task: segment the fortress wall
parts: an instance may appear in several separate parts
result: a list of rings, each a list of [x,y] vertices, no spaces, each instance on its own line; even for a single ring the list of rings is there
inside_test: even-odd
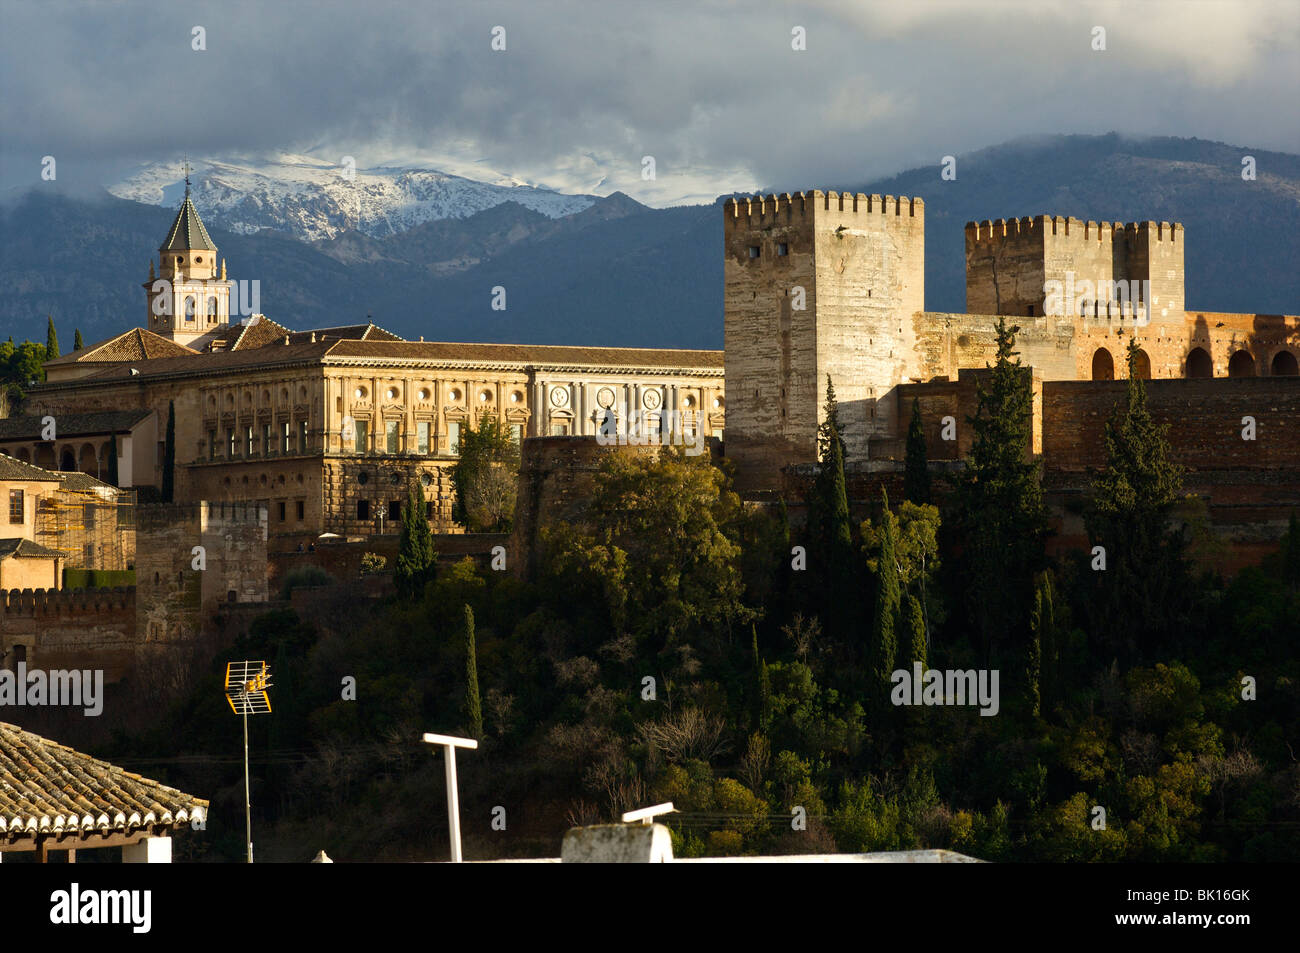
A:
[[[11,654],[15,645],[26,646],[28,668],[53,669],[103,669],[106,681],[117,681],[130,669],[135,659],[135,590],[130,588],[91,590],[13,590],[0,593],[0,651]]]

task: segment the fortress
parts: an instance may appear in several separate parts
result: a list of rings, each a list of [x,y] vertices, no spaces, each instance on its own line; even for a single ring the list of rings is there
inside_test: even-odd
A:
[[[827,377],[834,383],[849,465],[858,472],[890,473],[900,467],[913,396],[921,402],[931,459],[956,460],[970,443],[964,418],[974,412],[974,372],[995,360],[994,328],[1000,315],[1019,327],[1015,348],[1032,375],[1034,391],[1033,451],[1042,455],[1046,480],[1081,490],[1085,468],[1105,462],[1099,428],[1123,390],[1104,383],[1127,375],[1126,342],[1135,338],[1154,413],[1180,423],[1172,435],[1176,459],[1194,468],[1188,488],[1223,487],[1268,478],[1266,523],[1283,523],[1289,507],[1300,504],[1300,319],[1295,316],[1188,311],[1184,297],[1184,230],[1177,222],[1101,223],[1051,216],[969,223],[965,231],[968,314],[926,312],[924,305],[924,202],[917,198],[811,191],[727,201],[724,206],[725,284],[726,456],[737,463],[739,489],[753,497],[789,489],[789,468],[814,463]],[[956,440],[940,440],[940,418],[951,413],[957,422]],[[1241,437],[1245,415],[1257,421],[1254,440]],[[1193,380],[1224,377],[1256,379],[1248,383]]]

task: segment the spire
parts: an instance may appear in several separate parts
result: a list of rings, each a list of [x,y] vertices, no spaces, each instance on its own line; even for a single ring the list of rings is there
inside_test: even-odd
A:
[[[183,162],[183,168],[185,175],[185,186],[186,184],[185,195],[186,199],[189,199],[191,185],[190,180],[190,175],[191,167],[186,156]]]
[[[160,251],[167,252],[202,249],[216,252],[216,247],[209,236],[203,223],[189,196],[188,186],[186,196]]]
[[[221,280],[227,280],[226,266],[226,262],[223,256],[221,260]]]

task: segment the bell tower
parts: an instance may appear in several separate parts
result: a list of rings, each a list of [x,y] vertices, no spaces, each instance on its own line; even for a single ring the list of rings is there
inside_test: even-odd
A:
[[[216,334],[223,332],[229,326],[229,301],[231,282],[226,280],[224,261],[218,278],[217,251],[190,197],[190,166],[185,164],[185,196],[181,207],[160,249],[157,274],[151,261],[149,280],[145,285],[148,302],[146,326],[149,330],[189,347],[199,349]]]

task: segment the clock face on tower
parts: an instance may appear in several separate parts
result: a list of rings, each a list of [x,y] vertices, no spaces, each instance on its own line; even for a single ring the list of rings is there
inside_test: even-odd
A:
[[[553,388],[550,394],[550,400],[553,406],[558,408],[566,406],[569,398],[567,390],[560,388]]]

